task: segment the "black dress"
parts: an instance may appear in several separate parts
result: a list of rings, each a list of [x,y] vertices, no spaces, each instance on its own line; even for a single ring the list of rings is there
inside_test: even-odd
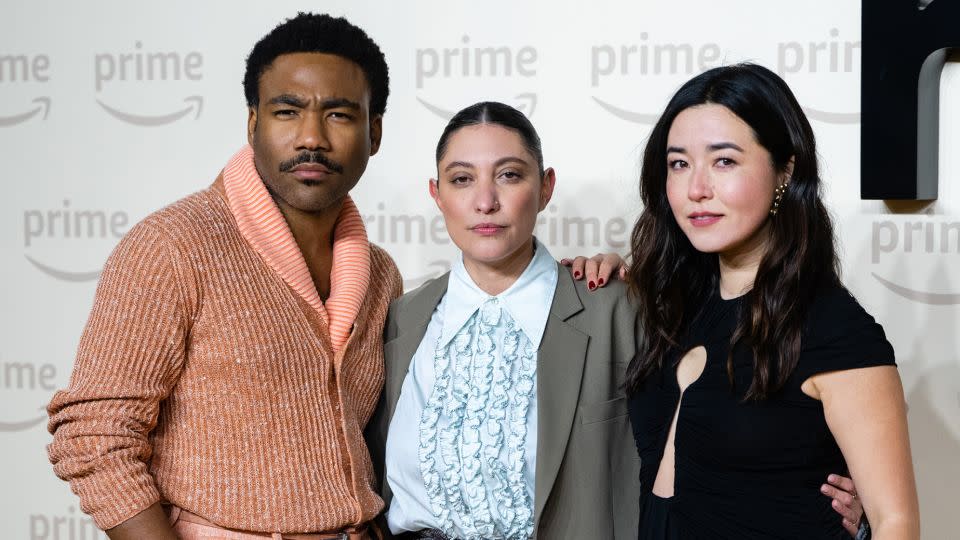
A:
[[[837,287],[822,291],[811,306],[802,338],[802,349],[798,366],[781,391],[765,401],[741,401],[752,379],[752,356],[748,347],[738,346],[734,351],[734,387],[730,385],[726,369],[727,355],[742,299],[722,300],[717,293],[710,297],[688,331],[682,350],[677,350],[666,368],[652,375],[630,399],[629,412],[641,460],[641,514],[639,539],[651,539],[850,539],[841,524],[841,518],[831,507],[831,500],[818,491],[829,473],[844,473],[848,467],[826,423],[822,404],[801,392],[801,384],[811,376],[823,372],[881,365],[895,365],[893,350],[882,329],[845,289]],[[703,374],[686,389],[678,415],[675,437],[675,496],[666,500],[651,493],[680,394],[675,367],[682,354],[699,345],[706,347],[707,359]]]

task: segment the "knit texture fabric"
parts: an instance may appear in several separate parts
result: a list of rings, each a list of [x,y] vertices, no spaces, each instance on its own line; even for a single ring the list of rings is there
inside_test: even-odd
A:
[[[326,531],[367,522],[383,508],[361,431],[372,413],[383,383],[382,330],[389,302],[402,292],[401,276],[384,250],[370,245],[371,280],[344,348],[335,353],[326,320],[244,240],[219,183],[146,217],[123,238],[104,267],[91,314],[82,336],[69,388],[56,393],[48,408],[53,441],[47,449],[57,475],[69,482],[83,509],[107,530],[163,499],[224,527],[253,531],[289,533]]]

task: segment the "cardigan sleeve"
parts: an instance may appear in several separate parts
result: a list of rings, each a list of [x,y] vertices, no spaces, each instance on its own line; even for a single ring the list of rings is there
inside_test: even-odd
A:
[[[96,293],[93,308],[81,338],[74,368],[68,388],[56,393],[48,406],[49,420],[48,429],[54,436],[47,453],[57,476],[69,482],[72,490],[79,496],[81,509],[92,516],[99,527],[109,529],[134,516],[159,500],[161,496],[147,467],[153,453],[149,436],[156,425],[160,403],[171,391],[177,380],[184,361],[189,324],[184,303],[184,281],[178,278],[177,251],[161,232],[147,223],[141,223],[132,229],[117,246],[105,265]]]

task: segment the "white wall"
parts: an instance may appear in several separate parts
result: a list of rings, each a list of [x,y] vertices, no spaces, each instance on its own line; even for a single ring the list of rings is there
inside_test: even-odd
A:
[[[439,221],[425,190],[433,170],[433,148],[446,119],[432,109],[451,111],[485,98],[524,106],[543,137],[546,162],[558,169],[558,189],[538,233],[556,256],[624,250],[637,209],[636,166],[651,123],[629,121],[607,111],[601,103],[640,115],[658,115],[673,90],[704,67],[745,60],[757,61],[782,73],[806,107],[846,115],[849,124],[812,120],[820,145],[830,208],[839,228],[847,284],[884,326],[895,348],[910,407],[911,440],[919,483],[925,539],[950,538],[955,532],[954,512],[960,483],[960,307],[912,301],[884,286],[882,279],[915,291],[960,294],[960,98],[960,63],[949,64],[942,81],[940,200],[930,205],[897,209],[859,199],[859,2],[816,0],[802,2],[675,0],[671,2],[597,0],[591,4],[568,1],[509,2],[394,1],[260,2],[59,2],[38,0],[4,4],[0,23],[0,145],[6,187],[0,201],[0,299],[0,530],[4,539],[73,540],[95,537],[68,486],[54,477],[43,447],[49,442],[42,409],[54,391],[67,383],[77,342],[92,302],[96,273],[122,233],[153,210],[208,185],[245,138],[245,109],[241,85],[245,57],[254,42],[282,19],[300,10],[327,9],[364,27],[386,52],[392,79],[383,146],[354,193],[374,240],[391,252],[410,286],[448,265],[452,250]],[[137,80],[135,55],[121,77],[121,54],[174,53],[180,69],[179,80]],[[186,111],[182,118],[157,126],[132,125],[107,113],[106,106],[127,115],[154,117]],[[487,64],[476,74],[477,48],[506,47],[495,74]],[[28,81],[15,58],[26,55]],[[37,114],[16,124],[15,117],[35,110]],[[665,45],[680,47],[672,58]]]

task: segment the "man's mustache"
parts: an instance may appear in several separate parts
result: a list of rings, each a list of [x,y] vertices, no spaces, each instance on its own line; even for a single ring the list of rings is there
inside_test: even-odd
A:
[[[303,151],[293,158],[280,163],[279,168],[280,172],[288,172],[298,165],[309,163],[322,165],[331,171],[339,174],[343,174],[343,166],[329,159],[321,151]]]

